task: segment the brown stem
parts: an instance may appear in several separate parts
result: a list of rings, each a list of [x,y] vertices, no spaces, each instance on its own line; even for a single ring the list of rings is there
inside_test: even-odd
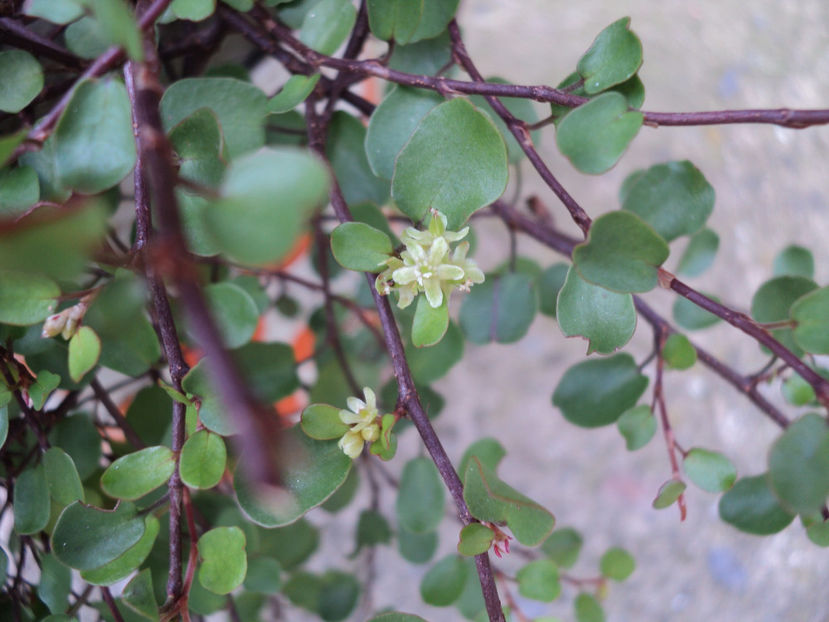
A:
[[[100,588],[103,599],[111,613],[115,622],[124,622],[124,619],[117,606],[108,587],[103,586]]]
[[[93,378],[89,385],[98,400],[115,422],[118,427],[123,431],[126,438],[131,445],[136,448],[141,449],[146,447],[146,445],[139,436],[107,392],[97,379]]]
[[[12,19],[8,18],[0,18],[0,37],[4,44],[12,45],[18,48],[26,50],[37,56],[48,58],[61,64],[70,69],[82,71],[88,63],[51,40],[38,34]]]

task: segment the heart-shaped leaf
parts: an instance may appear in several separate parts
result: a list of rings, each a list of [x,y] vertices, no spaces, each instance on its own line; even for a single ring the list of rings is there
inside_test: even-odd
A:
[[[113,462],[104,472],[101,478],[101,486],[104,492],[112,497],[129,500],[135,500],[147,494],[168,481],[175,468],[175,456],[169,448],[162,446],[152,446],[126,455]]]
[[[415,32],[423,15],[424,7],[424,2],[411,2],[407,0],[368,0],[367,7],[369,23],[372,33],[378,38],[386,41],[392,39],[397,43],[404,45],[408,43]]]
[[[243,583],[247,569],[247,559],[245,551],[246,539],[243,531],[237,527],[218,527],[206,532],[199,538],[198,545],[199,555],[202,561],[198,574],[198,578],[203,587],[216,594],[227,594]]]
[[[480,523],[470,523],[460,531],[457,549],[459,553],[465,556],[474,556],[486,552],[490,547],[495,536],[495,534],[491,528]]]
[[[227,452],[223,438],[203,428],[188,438],[181,450],[179,467],[181,479],[188,487],[199,489],[208,489],[217,485],[224,474]]]
[[[69,342],[68,355],[68,364],[70,376],[75,382],[79,382],[86,373],[93,369],[96,365],[100,356],[101,350],[101,340],[92,328],[86,326],[82,326]]]
[[[829,429],[824,418],[816,414],[807,414],[790,425],[776,441],[769,452],[769,482],[773,491],[785,507],[797,513],[806,514],[817,512],[824,504],[829,493]]]
[[[635,569],[635,561],[632,555],[623,548],[614,547],[607,550],[602,556],[600,560],[600,570],[602,575],[610,579],[617,581],[624,581],[632,574]]]
[[[601,31],[591,46],[578,62],[577,69],[584,80],[584,89],[589,94],[597,93],[622,82],[634,75],[642,63],[642,46],[638,37],[629,30],[630,18],[624,17],[614,22]]]
[[[791,306],[790,313],[791,317],[796,323],[794,330],[794,339],[797,344],[806,351],[815,354],[829,354],[829,287],[824,287],[807,294],[799,299]]]
[[[169,137],[176,154],[179,167],[178,173],[180,177],[209,187],[217,187],[220,183],[225,164],[221,157],[224,141],[216,113],[208,107],[198,109],[175,125],[170,132]]]
[[[433,531],[442,520],[445,500],[444,488],[437,470],[435,466],[430,459],[423,457],[413,459],[406,463],[401,476],[396,505],[398,522],[401,527],[412,533],[424,533]]]
[[[773,264],[774,276],[799,276],[810,279],[814,279],[814,258],[812,252],[802,246],[794,245],[789,245],[780,252],[775,258]]]
[[[331,234],[331,250],[337,262],[344,267],[352,270],[376,273],[382,271],[393,251],[392,243],[387,234],[367,224],[360,222],[346,222],[336,227]]]

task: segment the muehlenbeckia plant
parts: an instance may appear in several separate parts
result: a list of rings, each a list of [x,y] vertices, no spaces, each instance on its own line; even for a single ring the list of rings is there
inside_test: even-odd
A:
[[[351,428],[342,436],[338,444],[345,454],[353,459],[358,457],[362,451],[365,442],[375,442],[380,436],[380,418],[376,404],[376,396],[372,389],[365,386],[363,390],[365,401],[353,396],[347,399],[348,410],[342,408],[339,412],[339,420]]]

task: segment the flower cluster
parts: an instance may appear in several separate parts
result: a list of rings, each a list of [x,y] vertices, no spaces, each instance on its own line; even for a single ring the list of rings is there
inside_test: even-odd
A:
[[[375,284],[378,292],[386,296],[393,291],[397,293],[399,308],[408,307],[417,295],[423,291],[432,309],[439,307],[455,288],[468,291],[471,285],[484,282],[484,275],[474,260],[466,258],[470,244],[464,241],[451,250],[449,245],[463,239],[469,231],[469,226],[457,232],[446,230],[447,217],[433,208],[431,221],[427,230],[420,230],[410,227],[400,237],[406,248],[399,257],[390,257],[386,262],[388,267],[378,275]]]
[[[364,442],[374,442],[380,437],[380,428],[378,422],[379,416],[376,404],[376,396],[371,388],[363,387],[365,401],[350,396],[347,400],[348,410],[342,408],[339,412],[339,418],[345,424],[351,426],[337,444],[347,456],[353,459],[358,457],[362,451]]]

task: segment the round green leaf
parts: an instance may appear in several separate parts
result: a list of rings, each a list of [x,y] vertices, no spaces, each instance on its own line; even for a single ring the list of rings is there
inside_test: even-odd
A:
[[[448,297],[444,296],[442,303],[439,307],[433,309],[425,295],[418,297],[412,328],[411,336],[413,345],[417,347],[433,346],[441,340],[446,332],[449,324]]]
[[[490,547],[495,536],[493,530],[489,527],[480,523],[470,523],[460,531],[457,549],[460,554],[466,556],[474,556],[486,552]]]
[[[502,276],[490,275],[483,284],[474,286],[464,300],[460,313],[459,321],[468,340],[481,345],[495,340],[500,343],[511,343],[520,339],[526,334],[534,318],[538,304],[534,278],[524,273],[509,273]]]
[[[227,594],[243,583],[247,569],[247,560],[245,552],[246,539],[242,530],[236,527],[217,527],[205,533],[199,538],[198,545],[199,555],[202,561],[198,574],[198,578],[203,587],[216,594]]]
[[[358,521],[356,537],[356,546],[355,550],[349,557],[353,559],[363,547],[372,547],[381,544],[386,544],[390,542],[392,537],[392,532],[388,522],[384,516],[379,512],[372,509],[362,510]]]
[[[388,180],[379,178],[372,172],[365,149],[366,129],[361,121],[343,111],[336,111],[332,117],[326,143],[326,153],[340,188],[347,203],[353,205],[368,202],[381,206],[387,202],[390,190]]]
[[[59,181],[64,186],[86,194],[96,194],[117,184],[132,170],[136,158],[129,99],[124,85],[115,79],[85,80],[78,85],[55,130],[55,165]]]
[[[490,108],[485,98],[478,95],[471,95],[470,100],[490,117],[506,143],[509,163],[517,163],[525,156],[524,151],[504,121],[494,110]],[[528,124],[537,123],[538,117],[529,99],[504,97],[500,101],[514,117]],[[534,130],[529,133],[533,142],[537,147],[541,134],[539,130]],[[498,84],[509,84],[509,82],[499,77],[488,77],[487,82]]]
[[[586,282],[572,266],[567,275],[565,283],[558,296],[556,315],[563,334],[567,337],[580,336],[588,340],[587,355],[596,352],[608,354],[625,345],[631,338],[635,330],[637,317],[631,294],[620,294]]]
[[[536,560],[522,567],[516,574],[519,592],[523,597],[544,602],[551,602],[560,596],[561,589],[558,566],[550,560]]]
[[[66,565],[79,570],[86,570],[98,568],[118,558],[136,544],[145,533],[145,524],[141,517],[137,516],[135,507],[132,503],[121,502],[114,510],[109,511],[75,502],[65,508],[59,517],[54,529],[51,540],[52,548],[57,558]]]
[[[725,456],[719,453],[699,448],[693,448],[684,456],[683,465],[686,474],[691,481],[704,490],[715,493],[724,492],[732,487],[737,477],[736,469],[731,461]]]
[[[331,234],[331,250],[337,262],[344,267],[352,270],[377,273],[386,267],[386,263],[393,251],[391,240],[385,233],[367,224],[359,222],[347,222],[336,227]]]
[[[407,0],[370,0],[367,4],[369,23],[373,34],[384,41],[392,39],[398,44],[403,45],[424,39],[431,39],[442,32],[454,14],[459,0],[423,0],[419,2],[411,2]]]
[[[716,232],[707,228],[705,228],[692,235],[679,261],[677,269],[678,273],[688,277],[694,277],[698,276],[708,269],[713,262],[719,247],[719,237]]]
[[[769,482],[773,491],[785,506],[795,512],[804,514],[818,511],[824,504],[829,493],[829,429],[824,418],[816,414],[806,414],[788,427],[773,445],[769,454]]]
[[[539,300],[539,311],[544,314],[555,318],[558,295],[565,282],[566,278],[569,273],[569,267],[567,264],[559,263],[551,266],[539,275],[536,280],[536,288],[538,292]]]
[[[319,440],[339,439],[350,429],[348,425],[344,424],[341,420],[339,416],[340,409],[326,404],[311,404],[303,410],[300,421],[303,432],[312,438]]]
[[[281,90],[268,101],[268,111],[271,113],[282,113],[290,111],[307,98],[313,90],[322,75],[314,74],[309,76],[299,75],[294,75],[286,81]]]
[[[94,585],[111,585],[125,578],[143,563],[150,553],[160,530],[160,521],[150,513],[144,521],[145,529],[143,534],[136,544],[131,547],[114,560],[100,567],[82,571],[81,576],[85,581]]]
[[[814,389],[798,374],[792,373],[789,377],[784,380],[781,386],[782,393],[787,402],[796,406],[802,406],[810,403],[814,401],[816,397]]]
[[[124,48],[131,60],[141,61],[143,57],[143,51],[140,31],[136,22],[134,10],[129,6],[125,0],[109,0],[105,2],[95,1],[87,4],[88,8],[91,8],[96,20],[100,23],[102,31],[108,43],[118,45]]]
[[[224,141],[216,114],[209,108],[200,108],[179,122],[170,132],[169,139],[176,153],[179,168],[178,173],[181,178],[211,187],[217,187],[220,183],[225,164],[221,156]],[[183,210],[187,205],[179,206]],[[184,218],[189,215],[185,211]],[[190,224],[188,219],[185,224]]]
[[[576,622],[605,622],[605,615],[600,603],[593,595],[582,592],[575,598],[574,605],[575,616]]]
[[[246,590],[251,592],[263,594],[275,594],[279,592],[281,587],[281,583],[280,574],[282,569],[278,561],[271,557],[263,557],[259,556],[249,560],[245,579],[243,584]]]
[[[480,462],[491,470],[495,471],[506,454],[506,451],[501,443],[495,439],[490,437],[486,437],[479,440],[470,445],[464,453],[460,462],[459,473],[466,473],[469,464],[473,456],[477,458]]]
[[[624,581],[632,574],[635,568],[635,561],[629,552],[622,548],[614,547],[606,551],[602,556],[600,560],[600,570],[602,575],[610,579],[617,581]]]
[[[111,43],[100,21],[91,15],[87,15],[68,25],[64,32],[64,40],[69,51],[83,59],[92,60],[104,53],[110,47]]]
[[[546,555],[560,567],[568,568],[574,565],[578,558],[583,543],[583,539],[579,532],[572,528],[565,527],[556,530],[547,538],[541,546],[541,550]]]
[[[223,339],[224,344],[231,349],[239,347],[250,341],[257,327],[259,313],[256,304],[247,292],[237,285],[229,282],[212,283],[204,288],[204,293],[213,318],[217,324]]]
[[[770,489],[766,474],[749,477],[745,477],[737,481],[734,486],[721,497],[719,504],[719,513],[722,520],[741,531],[757,535],[767,535],[779,532],[792,522],[794,515],[784,509]]]
[[[82,484],[73,460],[68,454],[58,447],[51,447],[43,456],[43,465],[50,496],[61,506],[65,506],[77,500],[84,501],[84,493]]]
[[[682,334],[675,333],[669,336],[663,345],[662,355],[667,366],[674,369],[684,370],[693,366],[697,359],[697,354],[696,350],[689,340]]]
[[[817,288],[815,282],[808,278],[796,276],[779,276],[771,279],[762,284],[753,296],[751,304],[751,316],[759,322],[775,322],[788,319],[790,310],[794,302],[806,294]]]
[[[623,95],[612,91],[598,96],[567,113],[558,124],[556,138],[559,149],[580,172],[591,174],[600,174],[610,169],[616,164],[640,129],[643,121],[643,113],[636,111],[628,111],[627,101]]]
[[[687,330],[697,330],[709,327],[720,321],[719,317],[701,308],[692,302],[682,297],[677,297],[674,303],[672,310],[673,316],[679,326]],[[711,299],[718,302],[719,300],[716,296],[710,295],[706,295]]]
[[[436,551],[439,541],[437,532],[415,533],[410,532],[401,527],[398,531],[397,535],[398,543],[398,550],[403,558],[412,563],[419,564],[426,563],[432,558]]]
[[[642,63],[642,46],[638,37],[629,30],[630,18],[624,17],[614,22],[601,31],[591,46],[578,62],[577,70],[584,80],[584,90],[589,94],[597,93],[622,82],[634,75]]]
[[[406,45],[395,45],[389,63],[389,67],[404,72],[425,75],[434,75],[451,60],[451,43],[448,31],[444,30],[433,38],[420,41]]]
[[[72,577],[70,568],[59,562],[54,555],[45,555],[40,558],[40,566],[41,576],[37,591],[39,599],[44,603],[53,614],[61,613],[68,607],[68,599],[71,592]]]
[[[40,189],[38,176],[34,168],[25,165],[0,170],[0,218],[20,216],[40,199]]]
[[[789,245],[775,256],[773,264],[774,276],[800,276],[809,279],[814,278],[814,259],[811,251],[803,247],[796,245]]]
[[[154,446],[145,448],[122,457],[114,462],[106,469],[101,477],[101,486],[104,492],[114,498],[133,500],[140,498],[168,481],[175,468],[175,456],[169,448],[162,446]]]
[[[179,468],[182,481],[189,487],[199,489],[209,489],[218,484],[224,473],[227,453],[223,437],[204,429],[196,432],[186,441],[181,451]]]
[[[17,113],[28,105],[40,92],[44,84],[44,76],[42,68],[36,58],[25,51],[12,49],[0,52],[0,110],[9,113]]]
[[[468,567],[464,562],[463,558],[456,555],[450,555],[443,558],[424,575],[420,585],[421,596],[426,603],[435,606],[448,606],[455,602],[460,596],[467,578]]]
[[[214,13],[216,6],[216,0],[174,0],[169,7],[178,18],[192,21],[201,21],[209,17]]]
[[[60,289],[56,283],[45,276],[29,274],[6,270],[0,270],[0,322],[7,324],[23,326],[38,323],[47,317],[56,309],[56,299],[60,294]]]
[[[436,106],[427,114],[397,157],[392,182],[392,194],[399,208],[414,221],[420,221],[432,207],[447,215],[449,229],[459,229],[472,213],[497,199],[505,190],[508,176],[506,147],[497,129],[488,117],[463,98],[457,98]]]
[[[214,202],[205,212],[206,226],[220,249],[234,259],[243,263],[257,265],[277,260],[291,249],[311,213],[327,197],[328,175],[321,163],[308,152],[290,148],[262,150],[234,161],[228,168],[221,190],[222,198]]]
[[[643,447],[649,442],[654,435],[657,427],[655,418],[649,406],[645,405],[637,405],[625,411],[617,420],[617,427],[624,438],[626,442],[627,451],[634,451]]]
[[[670,506],[678,500],[685,490],[687,486],[682,480],[672,479],[664,483],[660,488],[657,495],[652,504],[653,509],[664,509]]]
[[[648,383],[647,377],[641,374],[633,358],[628,353],[620,353],[608,358],[583,361],[567,370],[555,390],[552,403],[560,409],[567,420],[583,427],[598,427],[615,422],[623,412],[635,405]]]
[[[795,302],[790,309],[791,317],[796,323],[794,330],[794,339],[798,346],[811,353],[818,354],[829,354],[829,287],[823,287],[804,296]]]
[[[424,533],[433,531],[442,520],[445,497],[444,489],[438,471],[430,459],[423,457],[413,459],[406,463],[401,476],[396,505],[398,524],[404,529],[413,533]]]
[[[29,468],[20,473],[15,482],[13,497],[14,528],[17,533],[25,535],[38,533],[47,526],[50,516],[50,505],[48,485],[43,464],[41,463],[34,467]]]
[[[101,340],[92,328],[86,326],[82,326],[69,342],[68,353],[68,364],[70,376],[75,382],[79,382],[85,374],[94,368],[98,361],[101,351]]]
[[[75,0],[27,0],[23,6],[23,13],[28,16],[41,18],[55,24],[67,24],[76,20],[84,14],[84,9],[82,4]]]
[[[98,464],[101,454],[101,438],[87,414],[77,414],[64,419],[57,424],[50,435],[50,442],[55,446],[62,448],[70,455],[82,481],[91,475],[98,468]]]
[[[808,539],[818,546],[825,547],[829,546],[829,521],[825,521],[821,518],[808,526],[806,531]]]
[[[144,618],[148,618],[152,620],[156,619],[159,612],[158,603],[155,596],[151,570],[149,568],[145,568],[136,575],[124,588],[122,595],[122,602],[131,610],[139,614]]]
[[[303,43],[322,54],[329,55],[333,54],[345,40],[355,23],[357,11],[353,4],[348,0],[321,0],[314,4],[312,9],[306,15],[299,33],[299,38]]]
[[[593,222],[586,241],[576,246],[573,252],[573,262],[580,275],[587,281],[617,292],[647,292],[657,285],[657,269],[669,256],[669,246],[653,229],[634,214],[623,210],[604,214]]]

